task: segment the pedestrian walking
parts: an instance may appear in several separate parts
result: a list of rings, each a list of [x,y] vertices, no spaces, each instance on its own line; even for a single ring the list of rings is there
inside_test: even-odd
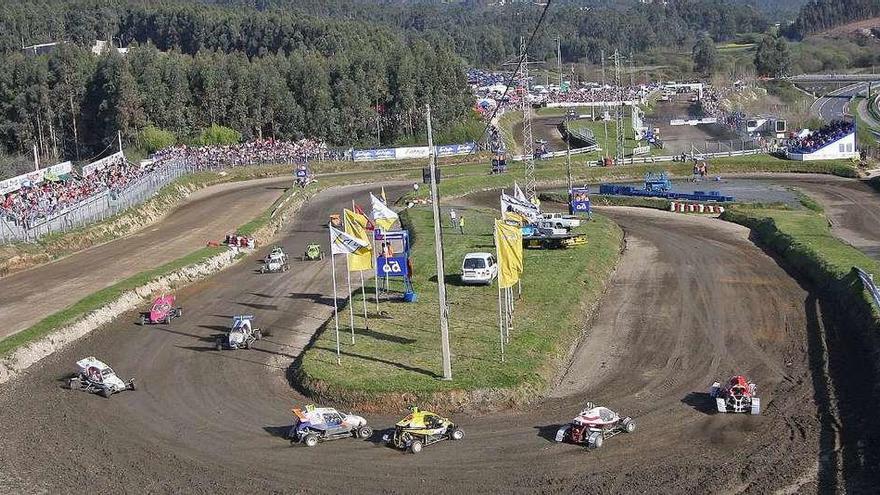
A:
[[[463,215],[459,217],[458,225],[460,230],[460,234],[464,235],[463,234],[463,232],[465,224],[465,219]]]
[[[453,229],[454,228],[455,228],[457,221],[457,215],[455,210],[451,208],[449,213],[451,220]]]

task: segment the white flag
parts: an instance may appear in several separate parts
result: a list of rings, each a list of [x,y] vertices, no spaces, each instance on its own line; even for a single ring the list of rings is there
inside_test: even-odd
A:
[[[384,204],[381,200],[371,193],[370,193],[373,222],[384,231],[389,230],[398,219],[398,215]]]
[[[512,196],[502,193],[500,198],[501,202],[501,209],[502,213],[512,211],[525,217],[531,220],[535,219],[540,214],[540,210],[537,206],[528,201],[522,201]]]
[[[520,201],[525,203],[530,201],[528,199],[516,182],[514,182],[514,198],[515,198]]]
[[[354,253],[361,249],[368,247],[369,243],[361,240],[331,226],[330,227],[330,237],[331,255],[342,254],[349,254]]]

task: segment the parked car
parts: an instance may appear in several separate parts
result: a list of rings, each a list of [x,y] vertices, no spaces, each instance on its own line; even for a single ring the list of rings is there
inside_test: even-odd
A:
[[[536,220],[540,223],[546,222],[550,224],[548,226],[559,229],[570,229],[578,227],[581,225],[581,220],[576,217],[559,213],[544,213]]]
[[[498,266],[493,254],[482,252],[466,253],[462,263],[462,269],[461,282],[468,284],[491,284],[494,279],[498,276]]]

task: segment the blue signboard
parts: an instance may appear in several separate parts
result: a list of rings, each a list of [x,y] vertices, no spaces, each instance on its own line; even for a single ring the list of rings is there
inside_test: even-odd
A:
[[[297,169],[295,172],[296,177],[301,178],[303,178],[307,177],[307,170],[303,169]]]
[[[569,209],[571,214],[581,213],[588,214],[591,212],[591,205],[589,197],[589,192],[587,188],[572,188],[569,192],[569,201],[570,199]]]
[[[436,147],[436,153],[438,157],[459,155],[471,153],[476,149],[476,143],[471,143],[461,144],[441,145]]]
[[[393,148],[387,148],[383,149],[377,149],[355,150],[353,152],[353,160],[357,161],[384,160],[389,159],[395,159],[396,155],[396,150]]]
[[[377,275],[380,277],[399,277],[408,278],[408,271],[407,258],[404,254],[403,256],[389,256],[391,257],[379,256],[377,259]]]

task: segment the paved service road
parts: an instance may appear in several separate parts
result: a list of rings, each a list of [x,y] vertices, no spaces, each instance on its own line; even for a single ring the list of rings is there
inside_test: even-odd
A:
[[[169,326],[138,327],[133,313],[59,352],[0,389],[0,481],[8,492],[185,492],[189,493],[340,492],[455,493],[492,492],[609,493],[758,492],[835,490],[855,477],[833,462],[835,454],[823,451],[831,426],[820,420],[827,408],[820,367],[809,357],[822,336],[821,314],[813,298],[749,240],[747,229],[712,219],[641,210],[611,209],[606,212],[626,230],[628,248],[601,306],[598,318],[551,397],[526,409],[481,416],[452,414],[468,434],[462,442],[434,445],[419,455],[407,455],[372,441],[335,441],[314,448],[292,447],[281,436],[291,423],[290,406],[305,402],[285,379],[299,352],[331,312],[328,262],[295,262],[287,275],[257,275],[255,256],[179,293],[186,315]],[[558,425],[569,420],[589,399],[636,417],[638,432],[609,440],[601,451],[586,452],[580,447],[551,442]],[[311,200],[279,243],[295,255],[308,243],[325,238],[324,218],[353,199],[364,202],[366,186],[328,189]],[[107,398],[61,389],[61,378],[86,354],[108,360],[121,375],[137,377],[140,389]],[[758,382],[765,412],[761,417],[714,415],[706,393],[711,381],[746,372]],[[213,336],[224,329],[232,313],[251,312],[270,334],[250,350],[214,352]],[[398,415],[368,415],[376,429],[392,425]],[[424,345],[436,345],[435,336],[427,335]]]
[[[856,83],[831,92],[829,94],[818,99],[812,105],[811,109],[814,113],[827,122],[834,120],[843,118],[850,114],[849,107],[851,98],[859,94],[867,89],[866,83]]]
[[[274,178],[218,185],[198,191],[163,220],[132,235],[91,248],[51,263],[13,274],[0,279],[0,322],[0,339],[27,328],[46,316],[61,310],[94,292],[136,274],[174,260],[205,246],[208,240],[221,240],[226,233],[261,213],[273,203],[291,183],[290,178]]]

